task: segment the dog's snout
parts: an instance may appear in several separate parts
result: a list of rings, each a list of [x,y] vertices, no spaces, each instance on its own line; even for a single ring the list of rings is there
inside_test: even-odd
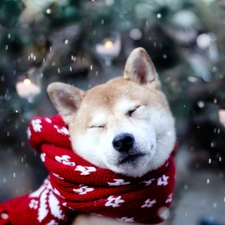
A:
[[[112,143],[115,150],[116,149],[118,151],[123,152],[127,152],[133,147],[134,141],[134,136],[132,134],[126,133],[122,133],[118,135],[114,138]]]

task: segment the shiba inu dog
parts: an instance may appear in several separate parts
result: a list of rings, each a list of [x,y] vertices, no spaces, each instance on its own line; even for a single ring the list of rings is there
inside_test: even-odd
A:
[[[174,120],[165,96],[161,90],[161,85],[155,68],[151,60],[146,52],[143,48],[136,48],[129,56],[126,63],[123,76],[111,80],[104,84],[94,87],[86,92],[70,85],[56,82],[48,85],[48,92],[51,99],[56,108],[68,125],[69,129],[72,146],[75,152],[89,162],[101,168],[106,168],[118,173],[131,177],[140,177],[150,171],[158,168],[163,165],[170,155],[173,150],[175,141],[175,135]],[[98,218],[90,216],[78,216],[73,224],[115,224],[120,223],[111,220]]]

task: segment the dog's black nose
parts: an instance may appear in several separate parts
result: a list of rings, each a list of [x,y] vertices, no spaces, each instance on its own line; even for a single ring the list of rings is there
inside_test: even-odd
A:
[[[134,136],[132,134],[126,133],[122,133],[118,135],[114,138],[112,143],[114,148],[115,149],[120,152],[127,152],[133,147],[134,141]]]

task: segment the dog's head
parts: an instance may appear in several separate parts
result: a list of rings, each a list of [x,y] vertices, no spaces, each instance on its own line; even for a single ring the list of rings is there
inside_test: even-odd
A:
[[[127,60],[123,76],[111,80],[105,84],[97,86],[85,92],[72,86],[61,83],[53,83],[49,85],[48,90],[49,95],[53,103],[69,127],[72,145],[75,152],[86,160],[99,167],[103,168],[107,168],[115,172],[134,177],[141,176],[151,170],[156,169],[164,163],[169,156],[173,148],[175,140],[174,121],[172,116],[166,99],[160,88],[160,82],[155,67],[144,49],[138,48],[132,52]]]

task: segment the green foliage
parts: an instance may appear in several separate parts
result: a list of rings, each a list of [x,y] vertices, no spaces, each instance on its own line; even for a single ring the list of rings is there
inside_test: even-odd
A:
[[[1,24],[6,27],[10,27],[15,26],[18,21],[19,17],[21,13],[24,8],[24,5],[21,0],[1,0],[0,3],[0,24]]]

